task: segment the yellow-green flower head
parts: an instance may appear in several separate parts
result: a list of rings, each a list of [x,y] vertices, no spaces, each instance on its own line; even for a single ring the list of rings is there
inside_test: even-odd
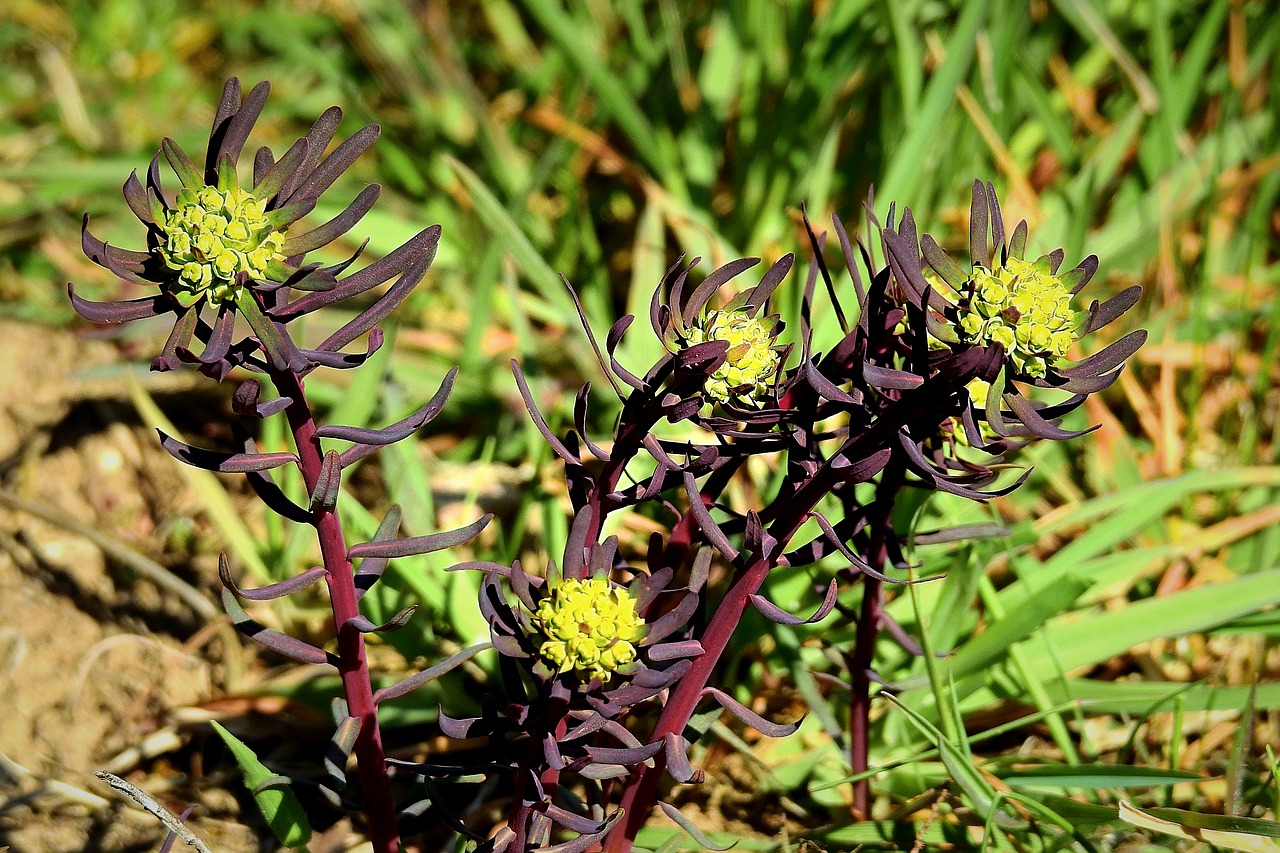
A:
[[[961,306],[960,331],[964,341],[982,344],[1001,343],[1017,374],[1033,378],[1043,377],[1054,362],[1064,357],[1077,338],[1077,332],[1085,317],[1085,313],[1073,311],[1070,306],[1071,292],[1051,271],[1049,258],[1044,257],[1033,263],[1014,257],[995,270],[976,267],[971,278],[972,297]]]
[[[167,212],[161,225],[165,238],[159,251],[167,267],[180,273],[173,294],[180,304],[187,308],[204,298],[213,303],[232,302],[238,296],[235,277],[245,271],[254,279],[262,280],[270,262],[284,259],[282,235],[273,229],[266,217],[263,203],[245,190],[234,188],[223,191],[211,186],[199,190],[183,189],[178,193],[176,209]]]
[[[711,401],[723,404],[733,399],[755,403],[765,397],[778,367],[779,355],[773,347],[776,342],[776,334],[770,326],[742,311],[714,311],[700,324],[688,330],[687,337],[690,344],[697,344],[715,340],[726,341],[730,344],[725,361],[709,378],[705,386],[706,395]]]
[[[539,647],[539,654],[552,670],[559,674],[576,671],[586,679],[595,678],[607,683],[613,674],[635,661],[637,654],[635,643],[643,637],[644,625],[636,610],[636,605],[629,592],[603,577],[563,580],[539,603],[533,621],[546,637]]]

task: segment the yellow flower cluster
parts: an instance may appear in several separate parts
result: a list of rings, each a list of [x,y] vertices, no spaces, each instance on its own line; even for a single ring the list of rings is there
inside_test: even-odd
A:
[[[1011,257],[1005,264],[994,270],[976,268],[971,279],[972,295],[967,304],[962,306],[960,328],[965,340],[985,345],[1001,343],[1017,374],[1034,378],[1045,376],[1051,363],[1065,356],[1085,315],[1070,308],[1071,293],[1058,277],[1051,274],[1048,258],[1042,258],[1034,263]]]
[[[730,343],[725,362],[709,377],[705,387],[706,394],[711,401],[723,404],[733,399],[741,401],[756,402],[766,396],[778,366],[779,356],[773,346],[777,337],[770,327],[743,311],[715,311],[702,324],[687,331],[689,343],[696,344],[716,340]]]
[[[173,295],[184,306],[190,306],[204,298],[213,303],[232,302],[238,295],[234,280],[239,272],[248,272],[252,278],[261,280],[270,262],[284,259],[282,235],[273,230],[265,215],[264,204],[248,192],[237,188],[221,191],[211,186],[199,190],[183,189],[178,193],[176,209],[168,212],[162,225],[166,238],[159,251],[168,267],[181,274]]]
[[[539,647],[539,654],[553,670],[560,674],[576,670],[587,678],[597,678],[607,683],[613,674],[636,660],[636,644],[643,636],[644,624],[637,612],[635,602],[625,588],[616,586],[603,576],[586,579],[564,579],[538,605],[533,619],[546,638]]]

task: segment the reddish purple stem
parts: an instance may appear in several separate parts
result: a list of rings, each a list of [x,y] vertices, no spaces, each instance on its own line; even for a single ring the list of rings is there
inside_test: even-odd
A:
[[[385,768],[385,758],[363,636],[350,622],[360,615],[352,564],[348,558],[344,534],[335,509],[319,507],[313,511],[313,519],[322,553],[337,638],[338,667],[349,715],[361,720],[359,735],[354,749],[357,759],[357,772],[366,805],[369,835],[375,853],[398,853],[399,839],[394,802]],[[271,378],[281,395],[293,400],[286,410],[299,458],[299,465],[308,493],[314,489],[321,474],[323,454],[312,413],[306,401],[302,380],[295,373],[271,371]]]

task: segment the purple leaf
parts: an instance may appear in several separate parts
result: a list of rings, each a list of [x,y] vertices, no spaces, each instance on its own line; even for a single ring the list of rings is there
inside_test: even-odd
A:
[[[291,198],[317,198],[332,185],[335,180],[365,151],[376,141],[380,134],[380,127],[373,123],[359,130],[333,150],[305,179],[291,195]]]
[[[158,316],[169,312],[171,303],[162,295],[158,295],[120,302],[100,302],[85,300],[75,294],[73,285],[68,283],[68,295],[77,314],[91,322],[102,324],[118,324]]]
[[[652,661],[659,662],[695,657],[705,653],[702,644],[697,640],[683,640],[670,643],[662,643],[650,646],[647,657]]]
[[[249,617],[230,590],[223,590],[222,597],[224,608],[239,631],[253,641],[273,651],[302,663],[322,664],[327,663],[336,667],[340,664],[337,657],[326,651],[283,633],[267,628]]]
[[[375,540],[352,546],[348,552],[348,558],[380,557],[395,558],[416,555],[458,546],[469,541],[481,532],[493,518],[493,514],[489,513],[470,525],[460,528],[435,534],[417,537],[393,539],[384,541]]]
[[[376,429],[336,426],[322,426],[315,432],[321,438],[344,440],[366,445],[384,446],[404,439],[438,416],[443,409],[452,390],[458,370],[455,366],[447,374],[435,395],[423,406],[412,414],[397,422],[381,429]]]
[[[373,206],[380,194],[381,188],[377,183],[365,187],[347,208],[326,223],[306,233],[286,238],[283,251],[289,256],[305,254],[327,245],[353,228]]]
[[[180,366],[181,360],[178,352],[186,352],[189,346],[199,318],[199,307],[193,305],[182,313],[170,332],[160,354],[151,362],[151,370],[158,372],[174,370]]]
[[[633,765],[645,762],[662,750],[663,744],[659,742],[633,747],[619,748],[586,746],[585,750],[592,760],[598,763],[618,765]]]
[[[719,550],[731,564],[739,557],[739,552],[731,543],[712,517],[699,492],[694,475],[691,471],[685,470],[683,474],[685,486],[690,502],[690,510],[707,540]]]
[[[362,293],[409,269],[424,254],[435,254],[441,234],[441,227],[436,225],[423,230],[404,244],[385,256],[346,278],[332,291],[307,295],[297,299],[287,305],[273,310],[272,314],[276,319],[285,322],[328,305],[345,300]]]
[[[704,778],[704,772],[693,768],[688,759],[686,751],[688,745],[684,738],[674,733],[668,733],[663,737],[663,742],[668,773],[678,782],[684,783],[700,784]]]
[[[795,626],[805,624],[814,624],[822,620],[835,608],[838,592],[838,583],[834,578],[829,585],[823,601],[815,612],[807,618],[801,618],[791,614],[769,601],[765,596],[757,594],[750,595],[750,599],[760,613],[775,623],[790,626]]]
[[[803,717],[792,724],[779,724],[771,722],[747,708],[725,692],[713,687],[705,687],[702,692],[703,697],[709,696],[716,700],[721,706],[747,725],[767,736],[776,738],[790,735],[797,731],[803,721]]]
[[[1068,431],[1046,421],[1034,407],[1019,393],[1005,395],[1005,400],[1020,422],[1040,437],[1053,440],[1067,440],[1079,437],[1093,431],[1099,427],[1095,426],[1079,431]]]
[[[359,615],[348,619],[345,624],[353,627],[362,634],[379,633],[389,633],[397,631],[405,626],[420,607],[416,604],[405,607],[389,620],[381,625],[377,625],[366,617]]]
[[[555,453],[568,465],[572,467],[580,467],[581,463],[577,456],[571,453],[563,443],[550,429],[539,411],[523,373],[517,361],[512,358],[511,365],[519,392],[534,424]]]
[[[235,326],[235,311],[230,305],[220,305],[218,311],[217,316],[211,333],[204,349],[198,358],[200,364],[212,365],[224,359],[230,350]]]
[[[260,115],[270,90],[270,85],[266,80],[255,85],[227,123],[212,138],[206,161],[206,178],[210,184],[214,183],[214,177],[209,174],[210,165],[228,159],[234,163],[238,159],[251,130]]]
[[[774,263],[755,287],[751,289],[746,296],[745,304],[752,307],[752,315],[765,306],[776,288],[785,278],[794,265],[795,255],[791,253],[787,253]]]
[[[1085,335],[1102,328],[1123,314],[1139,301],[1142,294],[1142,289],[1140,285],[1133,285],[1100,305],[1096,301],[1090,306],[1089,317],[1081,334]]]
[[[699,597],[692,593],[686,593],[678,604],[649,624],[645,637],[641,640],[641,646],[652,646],[686,625],[698,607]]]
[[[221,473],[243,473],[251,471],[262,471],[298,461],[296,456],[289,452],[259,453],[230,453],[193,447],[169,436],[157,429],[163,448],[177,459],[194,467]]]
[[[682,315],[686,326],[692,325],[696,318],[719,288],[733,278],[761,262],[759,258],[744,258],[730,261],[709,274],[699,286],[695,289],[688,302],[682,309]]]
[[[135,169],[123,185],[123,193],[126,203],[137,218],[145,224],[150,225],[156,225],[155,220],[146,191],[137,177]]]
[[[278,162],[271,162],[271,151],[266,148],[260,149],[255,159],[253,196],[264,203],[268,203],[276,196],[287,179],[291,177],[307,158],[309,145],[306,138],[299,138]]]
[[[248,589],[241,589],[234,582],[225,553],[220,553],[218,564],[219,577],[223,586],[234,594],[237,598],[255,601],[265,601],[278,599],[295,593],[310,587],[326,576],[328,572],[322,567],[313,567],[291,578],[263,587]]]
[[[327,338],[318,348],[322,350],[338,350],[383,321],[408,295],[421,281],[434,260],[436,245],[432,244],[429,251],[420,256],[376,302]],[[342,288],[334,288],[328,295],[338,294]],[[335,299],[322,304],[330,304],[339,300]]]
[[[464,649],[427,669],[406,678],[394,684],[377,691],[374,696],[375,703],[380,703],[405,695],[422,686],[435,680],[491,647],[491,643],[483,642]]]
[[[116,273],[122,277],[139,282],[146,286],[155,286],[152,282],[139,279],[134,274],[141,273],[147,260],[151,257],[148,253],[128,250],[109,246],[95,237],[89,229],[90,216],[86,213],[82,219],[82,252],[91,260],[100,266],[112,268],[112,264],[124,270],[124,274]]]

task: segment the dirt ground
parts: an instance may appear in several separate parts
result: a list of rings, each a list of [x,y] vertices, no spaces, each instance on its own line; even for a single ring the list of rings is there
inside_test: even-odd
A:
[[[6,368],[0,375],[0,692],[7,701],[0,723],[0,844],[17,853],[155,850],[164,834],[158,823],[93,777],[94,770],[109,770],[142,787],[174,813],[198,804],[190,826],[216,850],[229,852],[260,850],[258,834],[241,819],[242,803],[230,787],[229,768],[204,768],[204,735],[189,722],[207,717],[201,704],[225,692],[224,630],[148,580],[122,554],[124,548],[161,563],[208,597],[216,582],[215,561],[197,548],[192,502],[179,472],[131,412],[112,345],[37,326],[0,322]],[[192,382],[182,376],[146,380],[153,394],[174,397]],[[104,554],[103,539],[113,542],[114,556]],[[165,553],[153,553],[157,541],[169,543]]]

